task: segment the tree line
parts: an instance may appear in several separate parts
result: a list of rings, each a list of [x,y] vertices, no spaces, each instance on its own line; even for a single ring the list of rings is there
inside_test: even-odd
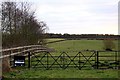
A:
[[[119,35],[115,35],[111,34],[112,35],[108,34],[67,34],[69,33],[62,34],[48,33],[46,33],[47,38],[59,38],[72,39],[86,39],[90,40],[94,39],[101,40],[108,39],[112,39],[116,40],[120,39],[120,36]]]
[[[1,12],[1,23],[2,39],[2,44],[3,48],[7,48],[12,47],[28,45],[38,44],[42,44],[44,41],[44,37],[43,33],[44,34],[47,27],[46,23],[42,21],[38,21],[35,16],[35,11],[33,11],[30,4],[26,2],[2,2],[1,7],[2,5]]]

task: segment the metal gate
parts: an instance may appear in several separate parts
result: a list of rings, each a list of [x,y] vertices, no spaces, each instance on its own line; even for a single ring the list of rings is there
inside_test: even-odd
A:
[[[107,56],[107,55],[102,56],[102,54],[100,57],[100,53],[103,51],[96,51],[92,50],[94,51],[85,51],[75,52],[71,52],[71,53],[75,55],[69,55],[70,52],[62,52],[61,51],[60,55],[55,55],[55,53],[53,54],[49,52],[42,52],[38,54],[34,53],[30,54],[32,55],[30,59],[29,65],[31,65],[28,67],[37,68],[42,68],[42,69],[44,68],[48,70],[48,69],[59,68],[65,69],[68,68],[78,68],[79,70],[84,69],[106,69],[110,68],[114,69],[118,69],[119,67],[120,61],[119,63],[118,56],[118,52],[114,51],[111,52],[113,52],[112,54],[114,55],[110,56],[112,55]],[[108,61],[108,63],[105,61],[107,60],[102,57],[106,57],[106,58],[110,57],[111,60]],[[104,52],[106,52],[105,50]],[[101,60],[102,59],[104,60]]]

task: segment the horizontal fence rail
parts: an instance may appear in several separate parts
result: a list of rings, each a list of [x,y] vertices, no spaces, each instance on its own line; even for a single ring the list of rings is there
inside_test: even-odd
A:
[[[2,53],[2,57],[1,55],[0,58],[9,57],[9,56],[18,55],[26,55],[26,52],[37,52],[46,51],[50,51],[50,49],[48,49],[48,48],[41,45],[29,45],[31,46],[26,46],[18,47],[14,48],[4,49],[0,51]]]

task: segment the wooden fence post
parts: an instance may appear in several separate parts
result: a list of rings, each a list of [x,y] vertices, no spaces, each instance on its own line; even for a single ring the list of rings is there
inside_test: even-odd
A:
[[[28,52],[28,67],[30,70],[30,52]]]

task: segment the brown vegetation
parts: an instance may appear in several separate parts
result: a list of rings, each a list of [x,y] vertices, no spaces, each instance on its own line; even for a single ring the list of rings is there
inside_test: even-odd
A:
[[[11,67],[10,66],[10,62],[8,58],[3,58],[2,61],[2,72],[5,73],[3,72],[8,72],[12,71]]]
[[[115,49],[115,44],[112,39],[107,39],[103,41],[104,45],[104,47],[103,48],[108,51],[113,51],[111,50]]]

